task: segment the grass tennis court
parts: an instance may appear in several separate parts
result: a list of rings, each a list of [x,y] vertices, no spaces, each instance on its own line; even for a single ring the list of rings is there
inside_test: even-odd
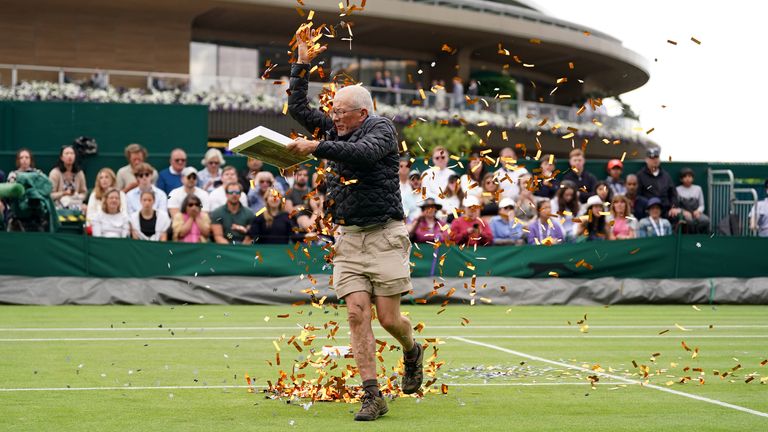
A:
[[[360,406],[341,403],[269,400],[259,391],[248,393],[244,376],[247,372],[260,387],[277,378],[279,367],[289,373],[294,360],[305,354],[281,341],[281,366],[269,367],[267,360],[275,362],[274,340],[300,334],[300,325],[311,324],[318,327],[333,319],[342,325],[335,342],[318,337],[312,346],[348,344],[344,309],[280,306],[154,306],[0,307],[0,430],[182,430],[410,430],[684,430],[768,430],[768,364],[763,363],[768,357],[768,308],[757,306],[698,306],[526,307],[449,305],[441,315],[437,306],[404,306],[413,323],[426,324],[419,338],[440,338],[438,361],[445,361],[437,374],[436,393],[420,398],[403,397],[390,402],[390,413],[370,425],[352,422],[352,415]],[[389,371],[396,364],[400,351],[382,352]],[[393,343],[379,328],[377,338]],[[448,394],[439,394],[441,384],[448,384]],[[589,376],[599,379],[592,388]],[[641,376],[645,364],[649,377]],[[315,370],[305,369],[309,379]]]

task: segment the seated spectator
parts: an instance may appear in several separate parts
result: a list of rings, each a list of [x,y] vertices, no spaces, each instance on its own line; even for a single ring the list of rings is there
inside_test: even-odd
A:
[[[580,217],[576,227],[576,233],[577,241],[590,241],[613,240],[613,235],[604,211],[604,204],[601,198],[596,195],[594,195],[588,199],[586,206],[586,214]]]
[[[576,186],[578,193],[578,198],[581,203],[586,203],[589,197],[594,194],[597,181],[595,177],[584,169],[585,161],[584,152],[579,148],[575,148],[570,151],[569,156],[570,170],[563,175],[562,180],[568,180],[573,182]]]
[[[205,154],[201,162],[203,166],[203,170],[197,173],[197,186],[207,193],[209,193],[222,184],[221,177],[221,172],[225,162],[222,154],[218,149],[210,148]]]
[[[515,206],[515,217],[525,225],[526,225],[535,218],[537,214],[536,207],[536,200],[530,188],[531,187],[532,177],[530,174],[524,174],[518,178],[519,187],[519,194]]]
[[[538,217],[529,223],[528,228],[528,244],[543,245],[547,246],[564,242],[566,237],[564,230],[556,218],[551,217],[551,205],[549,200],[541,200],[536,205]]]
[[[514,216],[514,211],[515,203],[513,199],[509,198],[503,198],[499,204],[498,215],[492,217],[489,223],[493,238],[493,245],[520,245],[525,243],[523,229],[523,225],[516,220]]]
[[[304,166],[299,166],[294,172],[294,180],[293,185],[286,193],[286,199],[291,201],[294,206],[304,205],[306,198],[310,191],[309,184],[309,172],[308,168]]]
[[[263,212],[254,218],[249,227],[248,232],[243,241],[244,244],[258,243],[263,244],[288,244],[293,234],[293,225],[289,216],[283,209],[283,198],[276,188],[270,188],[265,193],[263,198],[265,202],[265,208]]]
[[[227,202],[227,196],[225,192],[225,185],[233,183],[237,183],[237,172],[235,167],[231,166],[227,166],[222,169],[222,185],[213,190],[208,197],[208,204],[211,211],[226,204]],[[240,200],[241,205],[244,207],[248,207],[248,201],[245,193],[242,193]]]
[[[521,176],[529,173],[526,169],[517,165],[518,158],[512,147],[505,147],[500,150],[499,157],[499,164],[501,167],[493,173],[502,193],[502,198],[510,198],[517,200],[520,190],[518,178]]]
[[[24,148],[20,148],[16,153],[15,163],[16,169],[10,172],[8,175],[7,181],[13,183],[19,173],[28,172],[37,172],[42,174],[42,171],[36,168],[35,169],[35,165],[34,158],[30,150]]]
[[[600,181],[596,183],[595,189],[595,193],[603,202],[605,207],[609,203],[611,203],[613,199],[613,193],[608,183],[604,181]]]
[[[453,175],[449,177],[447,185],[442,195],[437,200],[442,206],[442,210],[438,213],[437,218],[446,221],[452,221],[454,217],[454,211],[461,209],[463,194],[460,185],[460,177],[456,175]]]
[[[487,173],[482,180],[482,192],[479,198],[482,206],[481,216],[492,216],[498,214],[498,198],[500,194],[498,192],[499,186],[497,182],[495,181],[493,173]]]
[[[251,188],[256,176],[261,170],[263,166],[263,162],[260,160],[254,158],[248,157],[247,162],[247,167],[238,174],[238,178],[241,184],[244,188],[244,193],[247,195]]]
[[[139,165],[145,162],[147,157],[147,151],[142,145],[133,143],[127,146],[124,151],[128,164],[122,167],[118,170],[116,175],[117,181],[117,188],[126,193],[138,186],[138,180],[136,179],[134,174]],[[157,171],[153,169],[151,180],[154,185],[159,177]]]
[[[101,211],[104,193],[110,189],[117,188],[116,183],[116,174],[109,168],[102,168],[98,173],[94,187],[88,201],[86,216],[88,221]],[[129,215],[127,205],[126,195],[121,189],[120,191],[121,211],[127,216]]]
[[[449,177],[456,174],[452,169],[448,168],[450,154],[446,148],[441,146],[436,146],[432,152],[432,156],[433,166],[426,170],[421,179],[421,187],[426,188],[426,197],[437,199],[447,186]]]
[[[254,213],[259,211],[266,206],[264,197],[269,189],[273,188],[275,185],[275,179],[272,173],[267,171],[262,171],[257,174],[253,187],[249,192],[247,197],[248,201],[248,206]]]
[[[482,245],[489,245],[493,243],[493,236],[489,226],[480,217],[481,205],[477,197],[469,196],[464,199],[464,215],[454,219],[451,225],[451,238],[456,244],[469,246]]]
[[[634,225],[635,220],[631,212],[631,204],[628,198],[623,195],[618,195],[613,198],[610,210],[613,218],[611,230],[614,238],[617,239],[631,239],[636,237]]]
[[[569,181],[563,181],[555,197],[551,201],[551,212],[559,216],[559,221],[564,230],[566,242],[572,242],[575,238],[575,229],[574,220],[577,219],[580,213],[580,204],[577,197],[577,191],[575,185]]]
[[[605,181],[609,186],[612,192],[612,195],[626,195],[626,188],[624,180],[622,179],[623,163],[620,159],[612,159],[607,164],[607,168],[608,176]]]
[[[398,174],[400,185],[401,200],[407,224],[411,222],[419,216],[420,210],[415,193],[410,184],[409,177],[411,164],[410,159],[406,156],[400,158]],[[294,180],[294,185],[297,183]]]
[[[202,202],[196,195],[192,194],[186,196],[182,201],[179,212],[172,218],[172,237],[173,241],[189,243],[207,243],[211,230],[211,220],[207,213],[202,211]]]
[[[424,243],[428,242],[435,243],[442,241],[447,235],[443,228],[445,224],[436,218],[437,211],[439,211],[443,206],[432,198],[427,198],[421,205],[421,215],[408,226],[409,236],[412,242],[419,243]]]
[[[227,200],[226,205],[216,208],[210,213],[211,223],[211,229],[213,236],[215,242],[219,244],[238,244],[242,243],[254,218],[254,213],[241,203],[240,198],[242,194],[242,187],[237,183],[228,183],[223,186],[227,196]]]
[[[421,174],[418,169],[412,169],[409,174],[409,183],[414,192],[418,196],[416,197],[421,197],[422,193],[422,187]]]
[[[693,184],[694,178],[693,170],[689,168],[683,168],[680,172],[680,179],[682,184],[676,187],[678,201],[678,205],[682,212],[682,218],[685,223],[683,226],[683,232],[697,234],[705,234],[709,232],[710,221],[708,217],[704,212],[705,208],[703,191],[700,186]]]
[[[154,170],[150,164],[142,163],[137,166],[134,176],[138,179],[139,183],[137,187],[129,191],[126,195],[126,200],[128,208],[128,214],[133,214],[141,209],[140,195],[143,192],[153,191],[155,195],[154,209],[160,211],[167,211],[167,194],[152,184],[151,176]]]
[[[638,221],[646,216],[647,198],[638,195],[638,181],[637,176],[633,174],[629,174],[626,178],[626,191],[625,196],[630,200],[633,214]]]
[[[331,231],[330,226],[330,221],[326,221],[324,211],[325,196],[324,192],[324,188],[318,188],[307,201],[309,206],[303,208],[299,207],[295,218],[298,228],[297,233],[294,237],[298,241],[309,242],[313,242],[317,244],[322,244],[323,233],[328,233]]]
[[[555,177],[555,171],[554,156],[549,154],[544,154],[540,160],[540,172],[534,177],[537,185],[534,196],[542,198],[550,199],[554,198],[559,187],[559,181]]]
[[[166,211],[158,211],[154,209],[155,193],[152,191],[145,191],[140,194],[141,206],[140,210],[131,214],[130,217],[131,237],[136,240],[161,241],[167,241],[167,231],[171,224],[171,221]]]
[[[56,166],[49,172],[49,178],[52,184],[52,190],[51,197],[54,201],[56,208],[61,209],[85,210],[84,204],[87,193],[86,179],[84,173],[81,169],[73,146],[67,145],[62,148]]]
[[[767,178],[764,184],[766,196],[767,197],[760,201],[750,210],[749,216],[750,222],[750,229],[757,232],[758,237],[768,237],[768,180]]]
[[[660,156],[660,150],[656,148],[647,149],[646,166],[636,173],[638,185],[637,193],[649,200],[654,197],[659,198],[662,206],[662,216],[666,218],[676,219],[681,210],[677,207],[677,193],[672,178],[668,172],[661,167]]]
[[[486,173],[485,167],[482,156],[478,152],[473,152],[469,158],[465,173],[460,178],[460,185],[463,196],[473,195],[479,198],[482,194],[485,177],[488,173]],[[491,180],[495,177],[490,172]]]
[[[662,202],[660,198],[654,197],[649,200],[647,205],[648,217],[641,219],[638,224],[637,237],[654,237],[667,236],[672,234],[672,230],[671,223],[666,219],[662,217]]]
[[[129,217],[121,211],[120,204],[120,191],[114,188],[108,190],[104,193],[101,212],[97,213],[91,221],[92,229],[92,235],[95,237],[120,238],[126,238],[130,233],[130,228]]]
[[[156,186],[163,191],[166,196],[174,189],[182,186],[181,172],[186,167],[187,161],[187,154],[183,149],[177,148],[172,151],[170,157],[170,166],[159,172]]]
[[[208,201],[209,199],[208,193],[203,189],[196,186],[199,182],[197,170],[193,167],[189,166],[182,169],[182,175],[183,185],[171,191],[168,198],[167,207],[169,213],[172,219],[180,210],[181,204],[186,195],[195,194],[202,203],[202,211],[207,213],[211,211]]]

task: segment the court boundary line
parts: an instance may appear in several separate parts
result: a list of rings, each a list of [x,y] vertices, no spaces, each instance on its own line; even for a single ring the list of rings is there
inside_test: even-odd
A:
[[[199,386],[112,386],[80,387],[58,387],[38,388],[34,387],[26,388],[0,388],[0,393],[25,392],[48,391],[109,391],[130,390],[134,391],[145,390],[195,390],[238,389],[264,389],[268,386],[260,385],[203,385]],[[525,383],[519,382],[505,383],[465,383],[447,382],[445,385],[459,387],[516,387],[561,386],[586,386],[590,384],[583,382],[557,382]],[[624,385],[627,383],[619,382],[604,382],[599,384],[604,386],[611,385]]]
[[[578,371],[585,372],[603,377],[621,381],[627,384],[635,384],[647,388],[704,402],[746,413],[762,417],[768,418],[768,413],[763,412],[718,400],[705,397],[651,384],[642,383],[641,381],[604,372],[601,372],[575,365],[548,359],[495,345],[468,339],[458,336],[454,336],[453,339],[469,344],[480,346],[514,355],[520,357]]]
[[[140,342],[147,341],[219,341],[234,340],[238,341],[261,340],[275,340],[280,339],[280,335],[273,336],[178,336],[156,337],[147,336],[123,337],[72,337],[50,338],[0,338],[0,343],[25,342],[109,342],[132,341]],[[518,339],[522,340],[529,339],[678,339],[685,336],[679,335],[592,335],[573,334],[575,335],[464,335],[464,337],[479,339]],[[686,337],[691,340],[700,339],[766,339],[768,335],[700,335],[690,334]],[[455,335],[438,335],[422,334],[418,337],[427,338],[435,338],[446,339],[460,337]],[[381,339],[394,339],[391,335],[384,334],[375,336]],[[349,339],[349,335],[336,335],[335,339]],[[334,340],[327,338],[323,335],[318,335],[318,340]]]
[[[17,328],[9,327],[0,327],[0,332],[39,332],[96,331],[112,332],[131,331],[166,331],[170,330],[181,331],[235,331],[292,330],[303,327],[298,324],[294,326],[248,326],[214,327],[195,326],[163,327],[90,327],[70,328],[48,327],[33,328],[21,327]],[[513,325],[501,326],[497,325],[445,326],[429,326],[429,328],[445,330],[464,329],[512,330],[517,329],[523,330],[536,329],[574,329],[576,326],[560,325]],[[589,325],[593,329],[659,329],[665,327],[674,328],[674,324],[665,323],[657,325]],[[755,325],[715,325],[715,329],[757,329],[768,328],[768,325],[753,324]],[[688,325],[686,329],[709,329],[709,325]],[[340,326],[340,329],[350,329],[346,326]]]

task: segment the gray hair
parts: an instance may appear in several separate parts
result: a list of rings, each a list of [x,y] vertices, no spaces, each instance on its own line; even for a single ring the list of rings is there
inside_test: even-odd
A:
[[[354,108],[358,108],[367,109],[368,115],[372,115],[374,111],[373,101],[369,91],[361,85],[350,85],[337,90],[336,95],[341,95],[348,98],[351,106]]]
[[[213,159],[218,159],[220,162],[220,166],[224,166],[225,160],[222,155],[221,151],[215,148],[210,148],[205,154],[203,159],[201,160],[201,164],[205,166],[207,162]]]

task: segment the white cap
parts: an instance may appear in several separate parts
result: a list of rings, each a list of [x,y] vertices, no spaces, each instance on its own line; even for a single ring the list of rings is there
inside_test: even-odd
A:
[[[591,208],[594,205],[603,205],[603,203],[601,199],[598,195],[594,195],[590,197],[589,198],[586,204],[587,208]]]
[[[467,208],[475,206],[479,206],[481,205],[479,200],[476,196],[472,195],[468,195],[470,196],[465,197],[463,201],[463,205],[466,209]]]
[[[516,207],[515,206],[515,200],[509,197],[506,197],[501,200],[499,204],[499,208],[504,208],[508,206]]]
[[[186,178],[187,177],[191,174],[193,174],[193,173],[197,175],[198,172],[197,169],[191,166],[188,166],[184,168],[181,173],[182,178]]]

